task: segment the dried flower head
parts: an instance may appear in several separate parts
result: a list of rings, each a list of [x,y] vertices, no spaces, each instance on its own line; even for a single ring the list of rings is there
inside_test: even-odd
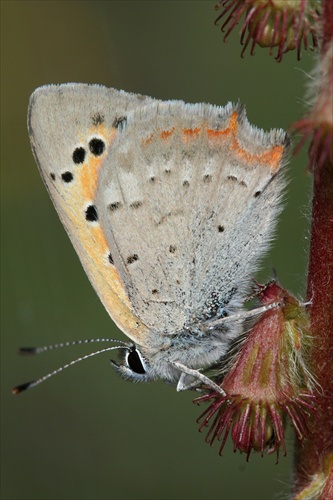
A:
[[[319,169],[327,162],[333,163],[333,42],[331,40],[326,49],[324,54],[318,62],[317,66],[314,72],[309,91],[310,102],[312,109],[304,118],[294,124],[295,130],[301,133],[303,136],[295,151],[295,155],[309,137],[311,141],[309,149],[310,169],[314,168],[316,163]]]
[[[245,12],[245,19],[241,28],[241,43],[244,47],[241,54],[243,56],[247,47],[251,44],[250,54],[253,55],[256,44],[262,47],[269,47],[271,55],[274,47],[278,47],[277,62],[281,61],[284,53],[297,48],[297,56],[300,60],[302,44],[305,50],[308,46],[308,36],[311,35],[313,48],[317,46],[317,25],[319,17],[320,0],[222,0],[217,4],[216,9],[223,9],[215,23],[216,24],[223,18],[224,22],[221,27],[222,32],[228,27],[224,38],[224,42],[235,27]]]
[[[205,401],[212,401],[210,405],[199,418],[201,430],[210,425],[206,440],[212,445],[215,440],[221,441],[220,455],[230,432],[234,445],[234,451],[239,450],[246,453],[248,460],[252,449],[263,454],[266,449],[268,453],[276,452],[278,457],[280,447],[286,452],[284,433],[284,424],[288,416],[300,442],[308,433],[307,423],[309,416],[315,412],[315,403],[312,391],[314,383],[305,361],[307,345],[310,341],[307,316],[304,307],[287,292],[274,282],[259,288],[259,297],[262,304],[266,305],[278,302],[281,306],[269,310],[261,316],[231,359],[228,370],[222,382],[218,381],[226,394],[209,393],[194,400],[199,404]]]

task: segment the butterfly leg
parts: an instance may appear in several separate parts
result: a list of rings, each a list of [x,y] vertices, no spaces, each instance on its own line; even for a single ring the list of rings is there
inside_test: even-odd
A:
[[[186,378],[186,375],[191,375],[189,376],[194,377],[199,381],[211,388],[215,391],[225,396],[226,394],[222,388],[206,376],[199,371],[189,368],[181,363],[175,362],[170,363],[176,368],[182,371],[182,374],[178,382],[177,387],[177,391],[181,391],[186,390],[193,387],[195,385],[192,381],[189,385],[185,382]]]

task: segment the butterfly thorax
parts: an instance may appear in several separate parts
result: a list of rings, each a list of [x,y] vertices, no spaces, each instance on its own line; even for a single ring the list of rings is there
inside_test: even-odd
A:
[[[172,383],[178,382],[181,374],[180,370],[175,368],[174,364],[179,363],[189,368],[197,370],[207,369],[216,364],[224,357],[230,344],[230,335],[225,327],[221,327],[210,330],[205,326],[196,324],[196,325],[185,326],[183,330],[172,335],[161,335],[160,339],[161,341],[160,345],[153,348],[145,346],[139,346],[137,347],[149,368],[152,380],[159,378]],[[235,334],[234,328],[231,335]]]

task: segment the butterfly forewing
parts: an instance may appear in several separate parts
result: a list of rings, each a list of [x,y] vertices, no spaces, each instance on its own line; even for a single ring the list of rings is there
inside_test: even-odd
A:
[[[42,86],[34,92],[30,99],[28,119],[29,134],[35,158],[44,181],[60,217],[70,237],[90,280],[106,308],[120,328],[130,337],[137,340],[146,332],[146,328],[134,315],[126,292],[115,267],[104,235],[100,228],[95,200],[98,180],[102,166],[111,150],[114,141],[132,109],[143,106],[153,99],[95,85],[76,84]]]

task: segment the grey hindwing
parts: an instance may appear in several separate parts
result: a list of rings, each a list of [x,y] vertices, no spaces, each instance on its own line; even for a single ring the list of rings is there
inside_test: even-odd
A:
[[[288,136],[282,131],[276,130],[266,133],[249,125],[242,107],[229,104],[223,108],[202,104],[193,105],[171,101],[164,103],[153,103],[129,113],[127,122],[108,155],[100,175],[97,200],[101,223],[117,267],[136,314],[153,332],[172,333],[182,330],[184,326],[220,316],[237,305],[256,266],[258,259],[267,248],[274,229],[284,183],[281,170],[274,171],[259,162],[246,163],[222,142],[212,146],[204,132],[208,127],[214,130],[227,128],[232,113],[237,109],[239,130],[237,138],[241,146],[252,154],[259,154],[275,145],[286,145]],[[184,130],[192,130],[196,140],[186,139]]]

